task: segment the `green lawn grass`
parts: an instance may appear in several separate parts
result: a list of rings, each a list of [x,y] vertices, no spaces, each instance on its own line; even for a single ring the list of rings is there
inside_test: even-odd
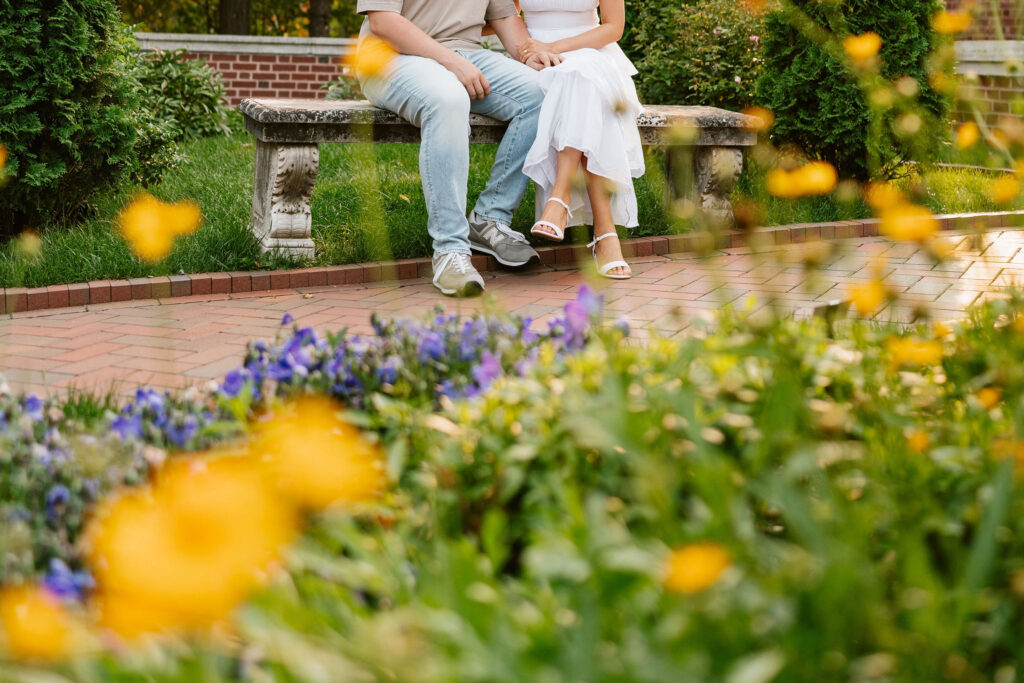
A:
[[[248,270],[301,264],[260,256],[258,244],[248,229],[252,198],[254,143],[249,136],[235,135],[200,139],[185,146],[187,161],[150,192],[167,201],[195,200],[204,212],[204,225],[197,233],[178,241],[170,256],[163,263],[152,265],[137,260],[115,230],[115,217],[139,188],[99,199],[94,217],[72,228],[50,228],[41,232],[43,247],[39,257],[30,261],[19,256],[11,243],[0,247],[0,286],[41,286],[55,283],[228,270]],[[418,145],[322,145],[320,173],[312,200],[313,238],[317,247],[316,264],[329,265],[428,255],[431,251],[423,194],[418,173]],[[660,170],[637,182],[642,227],[634,235],[664,234],[669,227],[661,208]],[[486,184],[496,147],[491,145],[472,145],[469,207]],[[533,223],[533,193],[531,188],[515,216],[514,228],[526,232]],[[585,239],[582,231],[574,237]]]
[[[185,146],[186,162],[151,191],[163,200],[195,200],[206,217],[201,231],[178,242],[168,260],[151,266],[136,259],[115,230],[115,217],[138,189],[98,198],[93,218],[73,227],[53,227],[41,232],[43,248],[38,257],[26,259],[10,244],[0,245],[0,286],[43,286],[49,284],[170,274],[269,268],[306,264],[263,256],[248,229],[253,177],[254,142],[247,134],[237,134],[198,140]],[[430,251],[423,194],[418,174],[417,145],[322,145],[320,175],[312,201],[314,241],[317,247],[316,265],[329,265],[429,255]],[[743,173],[734,198],[753,200],[763,207],[762,222],[766,225],[855,219],[870,216],[869,208],[860,200],[843,204],[831,197],[789,201],[779,200],[766,193],[763,173],[755,168]],[[939,169],[926,173],[926,190],[918,199],[936,212],[980,211],[994,209],[987,197],[988,174],[973,171]],[[648,174],[636,182],[641,225],[633,235],[665,234],[674,228],[662,209],[663,181],[661,152],[648,153]],[[471,147],[469,206],[485,186],[496,147],[476,144]],[[525,233],[533,222],[533,193],[531,187],[516,214],[513,227]],[[589,238],[584,229],[570,235],[577,242]]]

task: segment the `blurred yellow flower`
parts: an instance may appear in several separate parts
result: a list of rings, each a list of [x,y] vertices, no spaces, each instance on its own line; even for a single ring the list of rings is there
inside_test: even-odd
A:
[[[888,342],[888,350],[891,362],[894,366],[917,365],[915,366],[932,365],[940,363],[943,357],[943,347],[941,342],[933,340],[926,341],[909,338],[891,337]]]
[[[732,563],[731,555],[722,545],[711,542],[706,542],[684,546],[673,551],[665,563],[663,583],[670,591],[686,594],[696,593],[715,584],[723,573]]]
[[[923,453],[930,446],[930,440],[926,432],[922,430],[915,430],[908,438],[908,446],[913,453]]]
[[[865,192],[865,199],[870,206],[877,211],[883,210],[904,202],[904,194],[901,190],[890,183],[886,182],[873,182],[867,185]]]
[[[972,17],[967,11],[949,11],[943,10],[932,17],[932,27],[938,33],[946,35],[950,35],[965,32],[972,24]]]
[[[299,505],[320,509],[335,503],[349,503],[371,500],[381,492],[385,483],[383,464],[377,450],[363,439],[358,430],[340,418],[338,405],[326,399],[306,397],[284,406],[271,420],[257,425],[250,451],[267,469],[284,493]]]
[[[0,590],[0,638],[4,650],[17,660],[57,661],[70,656],[76,648],[77,628],[74,620],[57,598],[43,588],[34,586],[22,586]]]
[[[126,638],[184,628],[206,628],[228,617],[233,609],[266,579],[266,574],[298,529],[295,511],[281,500],[261,469],[253,468],[250,460],[240,457],[210,455],[172,461],[158,473],[154,486],[123,494],[100,505],[85,531],[85,553],[97,582],[95,604],[101,624]]]
[[[980,129],[976,122],[972,121],[968,121],[959,126],[956,133],[955,143],[957,148],[961,150],[967,149],[977,143],[980,138]]]
[[[848,293],[851,304],[859,315],[866,316],[875,312],[887,298],[888,292],[882,280],[877,277],[866,283],[853,285],[849,287]]]
[[[199,228],[202,218],[201,210],[193,203],[166,203],[146,193],[143,193],[118,215],[118,223],[123,236],[138,256],[146,261],[155,262],[162,260],[170,253],[174,241],[177,237],[193,233]]]
[[[775,119],[774,113],[770,110],[766,108],[758,106],[753,106],[743,110],[742,113],[756,120],[752,127],[758,132],[765,132],[769,130],[774,123]]]
[[[975,396],[983,407],[988,411],[1000,402],[1002,395],[1002,391],[997,387],[984,387],[976,392]]]
[[[12,243],[14,253],[21,258],[28,259],[36,259],[42,254],[42,241],[36,232],[30,230],[26,230],[19,235]]]
[[[794,198],[806,196],[830,194],[836,188],[838,181],[838,175],[835,169],[831,164],[821,161],[814,161],[792,171],[787,171],[781,168],[774,169],[769,172],[766,179],[768,189],[771,194],[780,198]]]
[[[371,34],[360,40],[355,51],[342,60],[353,69],[360,77],[369,78],[384,78],[389,66],[394,58],[400,54],[386,41]]]
[[[0,174],[2,174],[4,168],[6,163],[7,157],[7,152],[6,148],[2,145],[0,145]]]
[[[940,228],[939,222],[929,210],[916,204],[902,202],[883,209],[878,213],[881,220],[880,233],[894,240],[911,241],[923,243],[930,239]]]
[[[847,55],[853,62],[859,66],[864,66],[870,63],[871,59],[877,55],[882,46],[882,38],[876,33],[872,32],[869,32],[859,35],[848,36],[843,39],[843,48]]]
[[[1006,204],[1011,202],[1020,194],[1021,188],[1021,182],[1014,175],[1004,175],[995,180],[990,187],[989,194],[993,201],[999,204]]]

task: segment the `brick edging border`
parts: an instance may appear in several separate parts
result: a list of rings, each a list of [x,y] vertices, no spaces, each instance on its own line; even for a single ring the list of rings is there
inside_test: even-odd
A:
[[[34,288],[19,287],[0,289],[0,312],[4,314],[140,300],[257,292],[349,284],[358,284],[432,277],[431,258],[415,258],[395,261],[286,270],[209,273],[135,278],[124,280],[107,280]],[[863,219],[847,221],[800,224],[759,228],[749,232],[731,231],[719,235],[714,246],[719,249],[747,246],[752,235],[763,243],[782,245],[824,240],[879,236],[880,219]],[[628,257],[639,258],[672,253],[689,253],[708,249],[709,233],[696,233],[632,238],[623,242]],[[1024,211],[937,215],[942,231],[1012,227],[1013,218],[1024,218]],[[563,265],[589,258],[589,251],[584,245],[556,245],[537,248],[542,265]],[[491,256],[473,255],[473,263],[477,269],[485,272],[503,270]]]

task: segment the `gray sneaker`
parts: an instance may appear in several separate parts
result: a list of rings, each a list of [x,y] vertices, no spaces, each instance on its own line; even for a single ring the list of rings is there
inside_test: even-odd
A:
[[[433,269],[433,284],[445,295],[463,297],[476,296],[484,292],[484,281],[472,264],[470,255],[466,254],[449,253],[434,256],[432,261]]]
[[[539,255],[530,245],[527,239],[522,234],[499,222],[485,219],[478,216],[475,211],[470,214],[469,221],[469,237],[471,248],[475,251],[491,255],[502,265],[513,267],[524,266],[534,260],[539,261]]]

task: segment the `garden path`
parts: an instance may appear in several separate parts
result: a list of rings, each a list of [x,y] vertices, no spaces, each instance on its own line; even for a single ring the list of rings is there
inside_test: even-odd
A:
[[[64,392],[71,388],[129,393],[141,383],[171,390],[220,378],[239,364],[249,339],[275,339],[283,315],[289,311],[299,324],[323,331],[348,327],[353,332],[370,333],[369,317],[374,310],[385,316],[423,317],[433,306],[442,305],[452,312],[469,313],[491,305],[533,319],[541,326],[588,280],[584,270],[543,268],[524,273],[487,274],[489,298],[464,301],[445,299],[425,280],[130,302],[16,314],[0,319],[0,371],[13,389],[47,394]],[[726,249],[706,261],[685,253],[634,260],[634,278],[630,281],[591,283],[608,298],[607,315],[629,319],[637,339],[657,333],[669,336],[686,333],[687,328],[727,302],[741,307],[753,296],[757,307],[773,304],[788,312],[804,314],[826,302],[845,298],[848,286],[870,280],[879,269],[901,300],[877,312],[876,319],[906,322],[915,305],[927,304],[937,319],[961,318],[967,305],[1000,294],[1004,286],[1024,278],[1024,230],[995,230],[980,236],[950,233],[955,255],[937,266],[915,245],[895,244],[883,238],[857,238],[834,243],[836,250],[813,276],[804,269],[804,257],[820,247],[808,245],[778,246],[756,255],[748,248]]]

